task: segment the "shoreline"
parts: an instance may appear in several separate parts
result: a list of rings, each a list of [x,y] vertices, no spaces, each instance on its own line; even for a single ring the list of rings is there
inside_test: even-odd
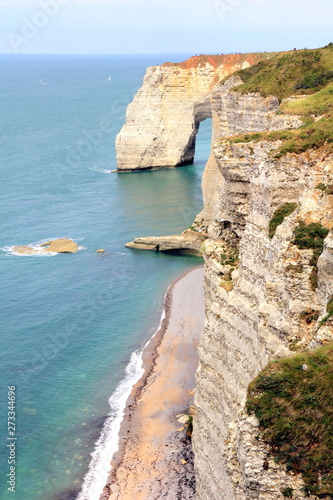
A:
[[[196,349],[203,322],[204,312],[203,302],[194,304],[194,312],[190,310],[193,299],[193,281],[203,279],[203,266],[199,266],[186,271],[171,284],[165,296],[162,318],[160,327],[146,345],[142,353],[142,361],[144,373],[132,388],[131,394],[127,400],[118,436],[119,442],[118,451],[114,453],[111,463],[112,468],[102,494],[99,500],[124,499],[134,496],[137,500],[150,498],[145,492],[147,488],[154,492],[153,498],[159,498],[160,492],[156,491],[157,481],[161,490],[161,479],[157,479],[158,474],[163,472],[159,466],[157,474],[153,474],[147,451],[151,447],[158,450],[157,439],[166,440],[165,449],[158,452],[162,468],[170,458],[166,456],[169,446],[173,448],[172,455],[174,469],[173,488],[180,487],[175,482],[184,482],[182,487],[189,491],[181,498],[192,498],[194,476],[191,447],[185,437],[185,432],[178,431],[182,426],[175,417],[170,424],[170,416],[186,412],[193,401],[193,390],[195,386],[195,374],[198,362]],[[196,334],[186,336],[186,347],[176,332],[168,330],[175,328],[175,322],[180,322],[182,331],[186,326],[186,319],[191,321],[191,314],[197,314],[199,318],[191,328],[187,325],[188,334],[194,329]],[[190,370],[178,372],[174,368],[173,378],[168,375],[168,368],[179,362],[178,355],[185,346],[187,351],[180,356],[185,358],[186,367]],[[170,392],[170,400],[175,404],[178,397],[178,405],[161,408],[167,404],[163,401],[167,393],[159,391],[158,386],[168,384],[173,381],[176,385]],[[145,477],[142,494],[133,491],[134,483],[136,489],[141,488],[134,476]],[[170,463],[167,464],[165,478],[170,491]],[[153,432],[149,433],[143,426],[143,420],[147,428],[153,430],[157,425],[159,437]],[[197,289],[197,302],[201,302],[202,288],[200,285]],[[152,408],[149,392],[153,392],[154,407]],[[172,355],[169,348],[172,344],[174,350]],[[177,298],[183,299],[181,304],[177,303]],[[178,455],[186,457],[179,460]],[[159,417],[152,415],[159,412]]]

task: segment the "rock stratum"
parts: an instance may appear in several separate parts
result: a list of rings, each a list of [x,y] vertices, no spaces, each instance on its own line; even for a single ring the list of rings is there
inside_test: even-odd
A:
[[[258,93],[239,93],[234,87],[242,83],[239,74],[219,82],[241,67],[247,67],[257,61],[247,54],[226,58],[193,58],[179,65],[168,64],[148,70],[143,86],[128,109],[126,124],[117,139],[118,169],[124,170],[177,166],[193,161],[194,141],[199,121],[212,115],[213,125],[212,151],[203,176],[204,209],[195,220],[195,231],[200,233],[200,248],[205,260],[205,298],[206,318],[199,348],[199,364],[195,402],[197,410],[195,419],[193,440],[198,500],[270,500],[284,498],[284,493],[292,491],[293,499],[318,498],[305,495],[302,475],[286,471],[285,465],[276,463],[268,445],[258,439],[258,421],[245,411],[248,385],[270,360],[290,355],[298,350],[312,349],[333,340],[333,322],[327,319],[327,305],[333,295],[333,155],[327,145],[298,154],[275,155],[282,140],[234,141],[229,138],[238,134],[299,128],[303,124],[299,116],[279,113],[279,99],[273,96],[264,97]],[[325,230],[323,245],[315,263],[311,247],[298,246],[295,235],[298,229],[315,223]],[[193,233],[173,237],[136,239],[134,247],[162,250],[191,247],[189,240]],[[278,210],[293,202],[294,211],[284,218],[273,234],[269,234],[270,223]]]

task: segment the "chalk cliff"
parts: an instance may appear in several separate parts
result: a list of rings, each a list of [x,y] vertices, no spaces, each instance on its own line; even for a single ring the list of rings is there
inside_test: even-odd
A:
[[[306,498],[301,477],[285,472],[285,467],[278,465],[270,455],[268,447],[255,439],[259,432],[254,416],[249,417],[244,410],[248,384],[271,359],[292,353],[290,349],[311,347],[332,340],[332,325],[320,325],[319,321],[326,315],[326,306],[333,292],[333,257],[332,238],[333,216],[333,196],[324,194],[316,188],[319,182],[333,182],[333,157],[324,151],[310,151],[301,155],[290,155],[274,161],[268,153],[277,143],[262,142],[255,144],[219,144],[214,150],[215,159],[225,183],[221,195],[221,212],[217,214],[218,218],[226,214],[232,221],[226,229],[223,223],[216,223],[209,229],[211,237],[205,244],[205,282],[206,320],[199,351],[200,365],[197,375],[196,410],[194,445],[198,499],[272,499],[283,498],[282,491],[285,487],[293,487],[295,499]],[[311,249],[300,250],[293,242],[295,228],[301,219],[306,223],[319,222],[330,231],[318,264],[318,286],[314,291],[311,286]],[[297,202],[297,208],[278,228],[272,240],[268,235],[269,222],[275,210],[287,201]],[[226,248],[239,248],[238,262],[226,263]],[[306,310],[316,310],[320,319],[308,324],[301,318]],[[270,464],[267,469],[262,466],[266,460]]]
[[[181,65],[166,65],[148,70],[143,87],[129,107],[126,124],[117,139],[118,169],[123,170],[178,166],[192,161],[195,135],[200,121],[211,115],[213,124],[212,151],[203,176],[204,209],[195,220],[195,230],[201,234],[200,246],[205,258],[205,296],[206,318],[199,349],[200,362],[195,399],[197,409],[193,436],[198,500],[283,499],[283,488],[292,488],[294,498],[305,499],[302,476],[286,471],[269,453],[268,445],[255,438],[259,434],[257,418],[246,415],[245,406],[248,385],[269,360],[291,354],[296,349],[312,348],[333,340],[333,325],[331,321],[321,322],[326,313],[326,307],[333,294],[333,194],[317,186],[333,186],[333,155],[326,146],[299,154],[290,153],[279,158],[271,154],[281,146],[281,140],[268,140],[234,143],[229,136],[260,131],[271,131],[299,128],[302,122],[299,116],[279,113],[279,101],[275,96],[263,97],[257,93],[242,94],[233,88],[242,82],[237,74],[221,83],[221,79],[243,66],[249,66],[255,61],[246,56],[238,56],[231,65],[211,63],[209,59],[193,59]],[[328,231],[318,263],[313,265],[313,250],[295,245],[295,232],[299,224],[319,223]],[[295,209],[277,228],[274,235],[269,235],[269,224],[276,210],[287,203],[295,203]],[[136,240],[138,246],[156,248],[164,241],[146,238]],[[190,247],[183,232],[181,248]],[[314,319],[307,321],[306,311],[314,311]]]
[[[239,54],[230,56],[196,56],[183,63],[176,64],[168,63],[158,66],[148,68],[145,76],[143,85],[134,98],[133,102],[128,107],[126,117],[126,123],[117,137],[116,146],[118,171],[123,171],[174,167],[192,163],[195,149],[195,138],[201,121],[212,116],[211,109],[211,94],[217,83],[227,76],[240,69],[246,68],[263,58],[262,54]]]

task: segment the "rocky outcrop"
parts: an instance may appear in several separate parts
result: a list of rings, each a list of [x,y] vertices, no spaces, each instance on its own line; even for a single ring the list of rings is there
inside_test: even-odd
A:
[[[140,250],[150,250],[173,253],[194,255],[202,257],[203,255],[203,242],[207,239],[208,235],[199,228],[196,230],[188,230],[179,235],[175,235],[162,237],[145,237],[137,238],[132,242],[127,243],[125,247]]]
[[[51,240],[49,241],[38,245],[30,246],[19,246],[13,247],[13,252],[20,254],[31,254],[50,253],[76,253],[79,248],[77,243],[70,239],[64,238],[62,239]]]

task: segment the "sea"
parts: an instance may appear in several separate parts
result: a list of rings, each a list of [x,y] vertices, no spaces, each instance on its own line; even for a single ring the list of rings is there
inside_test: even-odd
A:
[[[1,228],[0,233],[0,357],[0,500],[98,500],[109,470],[111,457],[118,446],[118,432],[126,399],[133,385],[142,374],[141,350],[157,330],[163,315],[164,296],[172,281],[187,269],[201,264],[200,258],[126,249],[123,244],[139,236],[175,234],[189,227],[202,206],[201,177],[210,150],[211,126],[208,119],[200,126],[194,164],[176,169],[126,174],[110,173],[116,168],[115,139],[125,121],[126,108],[140,87],[147,67],[168,61],[179,62],[191,54],[89,56],[4,55],[0,57],[1,196],[0,201]],[[55,238],[71,238],[80,245],[77,254],[55,254],[19,255],[13,250],[16,245],[35,245]],[[15,493],[10,489],[12,480],[15,484]]]

